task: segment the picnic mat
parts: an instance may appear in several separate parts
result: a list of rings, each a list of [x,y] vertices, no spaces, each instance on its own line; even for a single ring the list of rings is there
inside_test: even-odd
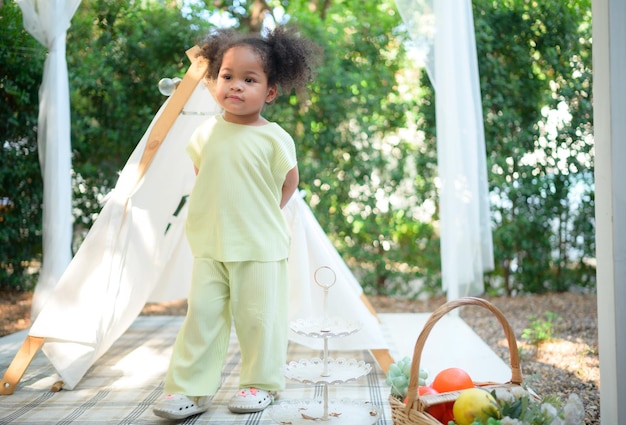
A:
[[[165,424],[173,422],[153,416],[152,406],[163,393],[163,381],[174,341],[183,320],[182,316],[140,316],[126,332],[92,367],[73,391],[50,392],[50,388],[60,379],[42,352],[38,353],[24,375],[13,395],[0,397],[0,424],[129,424]],[[329,352],[330,357],[361,360],[371,365],[371,372],[357,380],[328,386],[328,396],[330,401],[343,400],[347,403],[370,403],[380,411],[379,425],[392,425],[391,414],[387,399],[390,390],[385,383],[385,376],[368,350]],[[236,338],[233,332],[223,373],[223,383],[213,400],[211,409],[203,414],[186,419],[182,424],[249,424],[264,425],[275,424],[268,410],[252,414],[231,414],[227,407],[228,401],[237,389],[240,367],[240,355]],[[292,381],[288,379],[286,388],[276,403],[300,403],[323,399],[323,386]],[[0,373],[4,373],[28,333],[24,331],[0,339]],[[323,352],[290,342],[287,361],[298,361],[322,356]],[[333,424],[333,419],[320,423]],[[312,424],[321,422],[310,420]]]

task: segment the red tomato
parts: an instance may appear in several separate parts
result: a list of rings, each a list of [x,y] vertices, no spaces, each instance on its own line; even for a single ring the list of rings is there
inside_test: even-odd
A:
[[[436,419],[441,422],[447,424],[447,422],[443,422],[447,416],[448,410],[452,410],[453,402],[450,407],[446,406],[450,403],[446,403],[444,404],[437,404],[432,406],[427,409],[427,412]],[[430,386],[419,386],[418,389],[418,394],[421,396],[426,395],[439,394],[439,392]]]
[[[474,383],[468,373],[462,369],[458,368],[449,368],[443,370],[436,375],[431,385],[436,390],[441,393],[461,390],[474,387]]]
[[[438,404],[431,406],[426,411],[437,420],[443,424],[447,425],[449,421],[453,421],[454,419],[453,411],[453,407],[454,401]]]
[[[449,402],[444,405],[445,407],[441,422],[447,425],[450,421],[454,421],[454,417],[453,408],[454,402]]]

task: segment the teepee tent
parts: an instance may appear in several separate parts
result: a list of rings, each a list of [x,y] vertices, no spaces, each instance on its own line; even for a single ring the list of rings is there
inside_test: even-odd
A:
[[[202,79],[206,65],[195,57],[194,49],[187,53],[193,63],[173,95],[164,103],[123,169],[116,185],[83,243],[31,327],[27,339],[3,378],[1,392],[11,393],[40,346],[61,377],[66,389],[74,389],[89,368],[128,328],[140,313],[146,302],[166,301],[186,297],[191,279],[192,258],[184,233],[186,210],[185,200],[192,188],[195,177],[193,166],[184,149],[194,129],[211,115],[219,113],[218,107]],[[292,243],[289,262],[290,280],[290,318],[294,320],[327,315],[347,317],[360,323],[362,330],[335,343],[331,349],[369,349],[379,352],[384,362],[390,360],[378,320],[363,300],[361,287],[330,242],[301,197],[295,195],[284,209],[286,220],[291,229]],[[321,268],[329,268],[334,274],[335,283],[330,289],[327,297],[315,280],[315,272]],[[291,339],[320,350],[320,341],[299,337],[294,333]]]

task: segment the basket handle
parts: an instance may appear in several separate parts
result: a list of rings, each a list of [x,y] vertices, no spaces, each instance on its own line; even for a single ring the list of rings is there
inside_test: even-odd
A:
[[[415,345],[410,373],[407,397],[407,411],[411,408],[417,396],[419,381],[420,360],[425,342],[435,324],[439,319],[452,310],[463,306],[474,305],[486,308],[496,316],[504,330],[508,343],[510,355],[510,362],[512,377],[509,383],[518,384],[522,383],[519,354],[514,332],[507,320],[500,310],[488,301],[477,297],[464,297],[458,299],[449,301],[436,309],[428,319],[419,335]]]

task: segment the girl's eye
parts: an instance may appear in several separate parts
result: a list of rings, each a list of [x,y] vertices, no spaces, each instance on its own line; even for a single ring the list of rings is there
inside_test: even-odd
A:
[[[254,79],[250,78],[246,78],[245,80],[247,83],[251,83],[254,82]]]
[[[222,78],[228,80],[232,79],[231,78],[231,76],[226,74],[222,75]]]

